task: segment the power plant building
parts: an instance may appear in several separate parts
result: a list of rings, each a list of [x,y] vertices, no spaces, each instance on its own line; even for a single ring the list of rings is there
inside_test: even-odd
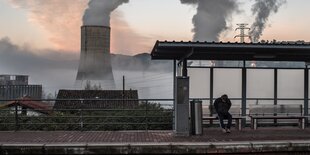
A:
[[[79,67],[76,79],[76,86],[81,87],[85,86],[88,81],[94,85],[100,85],[104,90],[111,89],[115,89],[115,84],[111,66],[110,43],[110,27],[104,26],[81,26],[81,50]]]

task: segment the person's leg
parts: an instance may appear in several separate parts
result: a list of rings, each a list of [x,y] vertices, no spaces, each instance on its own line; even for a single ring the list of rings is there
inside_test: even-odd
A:
[[[225,129],[224,121],[222,120],[224,120],[224,116],[222,114],[218,114],[218,116],[220,123],[220,127],[223,129]]]
[[[232,116],[229,112],[226,117],[227,117],[228,122],[227,125],[227,129],[230,129],[232,122]]]

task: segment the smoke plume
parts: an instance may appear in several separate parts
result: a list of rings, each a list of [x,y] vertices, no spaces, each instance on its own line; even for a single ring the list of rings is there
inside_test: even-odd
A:
[[[106,26],[110,26],[110,18],[111,14],[116,8],[124,3],[128,3],[130,1],[128,0],[92,0],[88,3],[88,7],[85,11],[83,18],[83,24],[86,25]]]
[[[34,24],[42,28],[46,34],[46,36],[52,44],[54,48],[58,50],[71,51],[79,51],[80,35],[79,30],[80,32],[81,18],[84,11],[87,6],[87,1],[83,0],[50,0],[46,1],[38,0],[9,0],[10,4],[15,8],[23,9],[27,12],[28,20]]]
[[[269,17],[271,14],[272,13],[277,13],[279,8],[287,1],[285,0],[255,0],[256,3],[253,5],[252,10],[253,15],[256,15],[255,20],[251,27],[251,31],[249,33],[253,42],[258,42],[262,34],[263,30],[264,30]]]
[[[192,21],[194,26],[193,30],[194,34],[193,40],[196,41],[218,41],[219,39],[220,33],[224,31],[228,28],[227,23],[228,18],[232,15],[233,11],[238,10],[238,6],[236,0],[181,0],[181,3],[186,4],[196,4],[198,5],[197,10],[197,14],[193,17]]]
[[[27,47],[22,47],[12,43],[10,39],[6,37],[7,38],[0,38],[0,74],[16,74],[29,75],[31,84],[42,84],[45,92],[54,94],[59,89],[81,89],[73,87],[74,82],[79,61],[78,55],[72,52],[67,52],[55,50],[43,50],[31,49]],[[118,89],[122,89],[122,77],[126,75],[126,89],[130,89],[130,88],[139,90],[139,98],[171,98],[172,96],[172,66],[171,62],[167,61],[151,61],[151,58],[149,54],[142,54],[134,56],[128,56],[124,55],[112,54],[111,58],[114,76]]]
[[[62,50],[65,52],[73,52],[77,53],[80,49],[80,25],[82,25],[82,18],[85,11],[88,6],[89,0],[50,0],[46,1],[38,0],[8,0],[12,7],[25,10],[27,14],[28,21],[37,26],[42,28],[44,33],[42,36],[47,37],[51,44],[51,48],[55,50]],[[124,18],[123,13],[119,11],[114,11],[111,17],[111,25],[113,28],[111,34],[111,52],[113,53],[131,55],[148,51],[152,48],[152,44],[156,41],[144,35],[140,34],[136,31],[128,24]],[[101,15],[96,17],[101,21],[97,21],[100,25],[104,25],[100,22],[102,21]],[[29,42],[37,40],[34,36],[33,38],[29,38]],[[106,1],[115,3],[117,0],[108,0]],[[100,0],[98,1],[102,3],[99,5],[103,5],[105,1]]]
[[[15,74],[30,75],[30,84],[43,84],[44,90],[45,91],[50,93],[54,93],[58,88],[72,88],[73,83],[72,80],[76,73],[76,67],[78,64],[78,58],[76,54],[66,52],[62,51],[48,50],[37,50],[21,47],[16,45],[11,42],[9,38],[0,38],[0,74]]]

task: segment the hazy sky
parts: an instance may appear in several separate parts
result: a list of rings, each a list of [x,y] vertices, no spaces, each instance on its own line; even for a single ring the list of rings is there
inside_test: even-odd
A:
[[[45,90],[53,92],[60,88],[71,88],[74,82],[77,70],[80,50],[80,29],[84,12],[88,5],[89,0],[0,0],[0,74],[23,74],[30,75],[30,83],[43,84]],[[180,0],[130,0],[130,2],[122,5],[112,13],[111,22],[112,34],[111,43],[112,41],[111,52],[129,55],[145,52],[150,52],[156,40],[181,40],[188,41],[193,39],[193,30],[192,18],[197,12],[196,10],[197,6],[191,5],[181,4]],[[309,15],[310,0],[288,0],[285,4],[281,6],[276,14],[271,14],[266,27],[261,38],[265,40],[291,40],[289,41],[301,40],[310,41],[310,33],[309,29],[310,25]],[[239,41],[233,37],[239,33],[235,32],[236,24],[241,23],[248,23],[250,26],[254,21],[254,16],[252,15],[251,8],[255,1],[253,0],[217,0],[212,2],[223,2],[227,1],[236,2],[239,10],[234,12],[226,22],[227,29],[220,36],[219,40],[226,41]],[[157,95],[162,97],[161,90],[143,86],[148,89],[141,91],[148,93],[157,90]],[[148,81],[144,74],[140,73],[144,76],[139,78],[140,74],[133,74],[138,77],[130,77],[133,79],[143,79]],[[172,81],[156,81],[161,83],[160,87]],[[121,72],[115,77],[121,79],[125,73]],[[173,79],[168,74],[159,78]],[[169,91],[172,96],[172,85]],[[215,18],[219,15],[215,14],[211,18]],[[191,3],[196,1],[184,0]]]
[[[87,7],[88,0],[0,0],[0,38],[8,37],[13,44],[29,48],[60,50],[71,52],[79,53],[80,45],[80,31],[81,21],[84,11]],[[196,11],[195,6],[181,4],[179,0],[130,0],[130,2],[119,7],[112,15],[111,28],[112,26],[112,52],[126,54],[130,55],[143,52],[150,52],[156,40],[192,40],[193,34],[191,30],[193,27],[192,22],[192,18]],[[310,40],[310,21],[308,17],[310,4],[310,0],[287,0],[287,3],[282,6],[277,13],[271,15],[266,28],[261,39],[270,40],[274,39],[279,40]],[[227,41],[239,41],[233,37],[238,33],[234,31],[237,23],[248,23],[250,26],[253,22],[253,17],[251,11],[251,5],[255,2],[252,0],[239,0],[239,12],[232,15],[232,19],[228,20],[229,29],[221,34],[220,40]]]

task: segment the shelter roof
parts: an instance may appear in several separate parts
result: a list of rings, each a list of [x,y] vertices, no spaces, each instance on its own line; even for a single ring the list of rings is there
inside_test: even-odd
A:
[[[181,60],[185,59],[192,60],[243,60],[272,61],[299,61],[310,62],[310,43],[299,43],[301,42],[291,43],[287,42],[283,43],[251,43],[211,42],[189,42],[161,41],[157,41],[151,53],[152,59],[171,60]]]

